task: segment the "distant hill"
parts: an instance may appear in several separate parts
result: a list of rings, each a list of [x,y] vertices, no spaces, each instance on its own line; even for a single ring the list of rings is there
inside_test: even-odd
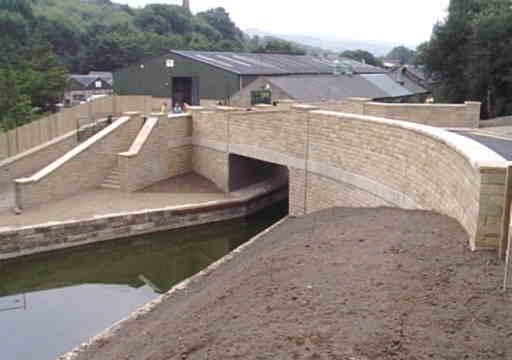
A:
[[[243,31],[252,36],[256,35],[261,37],[270,36],[317,48],[320,48],[333,51],[338,53],[347,50],[362,49],[370,52],[376,56],[384,56],[390,52],[393,48],[403,44],[397,43],[374,41],[368,41],[345,39],[340,39],[335,37],[327,36],[298,35],[280,34],[276,34],[263,31],[256,29],[248,29]]]
[[[247,37],[231,19],[226,9],[219,7],[194,14],[178,4],[164,4],[160,1],[137,8],[119,4],[109,0],[0,0],[0,30],[0,43],[2,47],[0,54],[0,68],[25,62],[31,58],[32,51],[39,47],[48,48],[56,54],[59,60],[71,73],[87,73],[91,71],[112,71],[137,62],[144,58],[158,56],[166,53],[171,49],[249,52],[270,52],[294,54],[305,53],[302,49],[288,41],[260,41]]]

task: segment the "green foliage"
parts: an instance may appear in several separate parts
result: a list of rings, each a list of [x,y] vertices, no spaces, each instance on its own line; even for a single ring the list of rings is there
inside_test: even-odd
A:
[[[0,54],[0,67],[30,61],[31,48],[41,42],[50,43],[59,59],[71,73],[85,73],[92,70],[113,71],[139,61],[143,58],[163,55],[173,48],[194,50],[249,51],[287,53],[300,54],[305,52],[294,44],[276,39],[266,39],[254,41],[244,35],[231,19],[229,13],[222,7],[214,8],[194,15],[181,6],[164,4],[151,4],[141,8],[133,8],[106,0],[0,0],[0,40],[2,47]],[[37,38],[32,38],[30,34],[37,34]]]
[[[250,52],[257,53],[265,53],[288,54],[303,55],[306,53],[304,49],[298,46],[291,42],[279,39],[266,37],[254,48]]]
[[[68,74],[65,68],[59,61],[49,44],[42,42],[32,50],[31,61],[18,65],[16,69],[10,67],[0,68],[0,129],[7,130],[26,124],[44,112],[53,110],[53,105],[62,98],[64,89],[68,86]]]
[[[108,0],[0,0],[0,43],[2,47],[0,54],[0,127],[5,130],[29,122],[35,117],[53,109],[54,104],[61,100],[64,90],[68,85],[68,72],[81,73],[92,71],[112,71],[137,62],[144,58],[162,55],[173,49],[236,51],[256,50],[263,52],[294,53],[305,53],[294,44],[276,39],[251,39],[246,37],[230,18],[229,13],[221,7],[202,12],[194,16],[189,10],[177,5],[153,4],[140,9],[114,3]]]
[[[412,64],[414,61],[416,56],[416,52],[404,46],[399,46],[394,48],[387,54],[386,58],[391,60],[399,60],[403,64]]]
[[[421,47],[419,61],[424,63],[428,74],[437,82],[434,93],[438,101],[460,102],[467,100],[474,100],[483,102],[483,117],[493,117],[512,113],[512,103],[509,99],[512,95],[512,8],[509,0],[451,0],[449,8],[449,15],[445,20],[434,27],[433,34],[429,42]]]
[[[374,66],[383,66],[382,62],[369,52],[364,50],[348,50],[343,52],[338,56],[343,57],[344,57],[368,64]]]
[[[30,97],[26,92],[24,87],[25,83],[21,76],[20,72],[18,72],[9,67],[9,68],[0,69],[0,130],[6,131],[31,121],[34,113]]]
[[[211,9],[205,12],[198,13],[197,17],[204,19],[206,22],[220,33],[223,39],[230,40],[240,40],[243,38],[243,34],[240,29],[238,29],[233,21],[232,22],[229,15],[223,7],[219,7],[214,9]]]

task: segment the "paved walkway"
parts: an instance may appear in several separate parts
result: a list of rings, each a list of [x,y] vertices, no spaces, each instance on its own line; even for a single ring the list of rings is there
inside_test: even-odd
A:
[[[484,145],[502,156],[507,160],[512,161],[512,126],[501,126],[499,127],[492,127],[469,131],[457,132],[459,134],[472,139]]]
[[[62,221],[94,217],[92,216],[148,209],[155,209],[168,206],[190,204],[230,198],[230,195],[225,194],[212,183],[206,179],[196,174],[188,174],[169,179],[155,184],[143,190],[133,193],[126,193],[114,190],[98,188],[72,196],[68,198],[26,210],[20,215],[15,215],[11,209],[1,208],[1,204],[8,205],[9,201],[7,191],[4,199],[0,201],[0,229],[7,227],[25,226],[56,221]]]

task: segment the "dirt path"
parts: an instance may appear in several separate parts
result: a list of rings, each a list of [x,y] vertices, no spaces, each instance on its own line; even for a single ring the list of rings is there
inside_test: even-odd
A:
[[[233,260],[167,300],[153,311],[136,320],[131,320],[113,337],[97,343],[78,356],[80,360],[246,359],[330,359],[334,360],[421,359],[512,359],[512,295],[504,296],[498,291],[503,269],[494,262],[494,253],[472,253],[466,249],[467,236],[457,222],[446,217],[426,212],[381,208],[377,209],[331,209],[304,218],[290,219],[285,224],[254,243]]]

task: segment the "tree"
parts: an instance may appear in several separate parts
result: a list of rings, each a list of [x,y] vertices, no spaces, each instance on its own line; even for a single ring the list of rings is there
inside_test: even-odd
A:
[[[279,39],[266,37],[261,45],[251,52],[258,53],[269,53],[284,54],[303,55],[307,52],[299,47],[288,41],[283,40]]]
[[[404,46],[399,46],[394,48],[387,54],[386,58],[388,59],[399,60],[403,64],[410,64],[413,62],[416,55],[416,52]]]
[[[48,111],[53,110],[54,104],[58,102],[62,99],[64,91],[67,88],[69,75],[65,67],[60,62],[58,58],[53,51],[52,46],[48,43],[42,42],[32,50],[32,62],[25,70],[22,77],[25,81],[25,93],[31,96],[32,106],[36,107],[44,111]]]
[[[509,0],[452,0],[450,3],[448,17],[442,22],[435,25],[430,42],[422,48],[421,60],[425,65],[427,73],[438,82],[434,90],[435,97],[441,101],[458,102],[469,100],[477,100],[483,103],[483,117],[493,117],[512,112],[512,105],[509,99],[512,94],[512,49],[511,45],[512,29],[512,11]]]
[[[339,56],[348,58],[361,62],[374,66],[383,66],[382,62],[369,52],[364,50],[347,50],[340,54]]]
[[[198,13],[197,16],[203,19],[220,33],[223,39],[230,40],[241,40],[243,37],[241,30],[237,28],[234,22],[230,18],[229,14],[222,6],[217,8],[208,10],[205,12]]]
[[[9,67],[0,69],[0,130],[6,131],[31,121],[34,112],[31,102],[30,96],[24,93],[23,82],[20,77],[20,73]]]

